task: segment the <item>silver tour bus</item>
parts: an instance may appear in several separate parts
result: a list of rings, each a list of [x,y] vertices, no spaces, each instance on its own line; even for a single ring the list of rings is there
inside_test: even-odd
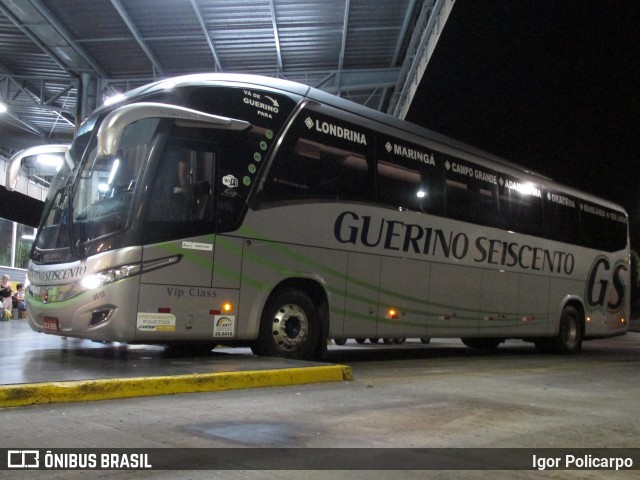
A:
[[[99,108],[81,125],[50,188],[29,262],[28,323],[36,332],[95,340],[168,345],[207,350],[218,344],[250,346],[256,354],[305,359],[323,357],[328,339],[460,337],[468,347],[492,349],[508,338],[527,339],[543,351],[576,352],[584,340],[626,333],[629,310],[629,261],[628,218],[621,206],[563,186],[472,147],[309,87],[286,81],[247,75],[205,74],[166,79],[131,91],[116,103]],[[13,184],[25,159],[18,155],[9,170],[8,184]]]

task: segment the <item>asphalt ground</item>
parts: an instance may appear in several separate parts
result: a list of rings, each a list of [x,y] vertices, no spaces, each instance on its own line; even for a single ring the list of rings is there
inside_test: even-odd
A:
[[[416,339],[394,346],[349,343],[329,348],[329,365],[348,365],[354,374],[352,380],[70,403],[43,404],[0,409],[0,449],[93,449],[98,451],[119,448],[179,453],[184,448],[214,456],[233,448],[234,454],[221,454],[233,464],[221,470],[178,460],[171,470],[135,471],[106,470],[82,471],[0,471],[0,478],[72,479],[91,478],[288,479],[421,479],[425,478],[516,479],[640,479],[638,469],[621,471],[546,469],[503,470],[501,454],[520,453],[563,452],[569,449],[616,453],[622,449],[638,451],[640,435],[640,381],[640,333],[631,333],[625,336],[585,343],[581,355],[538,354],[531,344],[510,340],[490,354],[466,349],[458,339],[435,339],[426,347]],[[21,367],[26,373],[57,356],[73,371],[76,356],[89,365],[97,358],[103,369],[139,371],[138,360],[122,347],[79,342],[80,351],[69,351],[69,341],[24,332],[35,337],[48,357]],[[164,362],[182,372],[201,362],[226,363],[261,361],[244,349],[215,349],[210,357],[180,358],[150,357],[160,373]],[[397,465],[402,455],[430,448],[454,462],[455,469],[417,469],[413,463]],[[261,457],[255,449],[269,453],[268,470],[255,467]],[[90,357],[85,350],[119,350],[122,358],[94,352]],[[358,464],[355,468],[345,468],[344,455]],[[302,468],[309,458],[314,468]],[[274,459],[280,462],[277,470],[272,467]]]
[[[11,407],[35,404],[75,402],[146,396],[279,386],[346,380],[351,379],[351,369],[345,366],[316,362],[307,362],[255,356],[247,349],[217,348],[209,354],[196,357],[169,351],[163,347],[157,346],[94,342],[86,340],[64,338],[32,332],[24,320],[0,321],[0,407]]]

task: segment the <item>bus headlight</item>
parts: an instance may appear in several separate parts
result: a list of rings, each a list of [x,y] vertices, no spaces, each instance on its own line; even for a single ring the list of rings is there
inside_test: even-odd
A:
[[[147,272],[172,265],[178,263],[181,259],[183,255],[174,255],[172,256],[146,261],[145,262],[119,266],[99,272],[87,275],[76,283],[85,290],[91,290],[99,288],[119,280],[141,274],[143,272]]]
[[[80,286],[86,290],[90,290],[95,289],[125,278],[139,274],[141,270],[141,264],[134,264],[132,265],[126,265],[85,276],[80,282]]]

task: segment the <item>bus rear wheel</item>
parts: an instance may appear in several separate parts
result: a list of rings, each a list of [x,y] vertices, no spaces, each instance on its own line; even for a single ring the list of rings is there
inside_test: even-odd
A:
[[[256,343],[252,348],[254,353],[260,355],[298,359],[314,359],[320,337],[318,309],[311,298],[303,291],[291,288],[282,291],[269,300],[262,314],[259,335]]]
[[[581,350],[583,337],[580,316],[577,310],[573,306],[568,306],[563,309],[561,316],[558,335],[554,338],[538,339],[534,341],[537,349],[542,352],[550,352],[567,354],[576,353]]]

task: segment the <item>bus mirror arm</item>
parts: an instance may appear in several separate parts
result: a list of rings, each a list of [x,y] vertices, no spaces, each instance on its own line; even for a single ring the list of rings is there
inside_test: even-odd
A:
[[[20,151],[13,155],[9,162],[9,166],[6,173],[6,189],[10,191],[14,191],[20,178],[20,172],[22,168],[24,159],[35,155],[52,154],[64,154],[64,159],[70,169],[73,169],[73,163],[67,153],[71,145],[53,144],[41,145],[28,148]]]
[[[147,118],[164,118],[173,119],[181,126],[196,128],[210,128],[241,131],[250,127],[250,122],[214,115],[199,111],[173,105],[150,102],[140,102],[122,106],[109,113],[100,126],[97,137],[97,158],[103,158],[116,155],[124,129],[133,122]]]

